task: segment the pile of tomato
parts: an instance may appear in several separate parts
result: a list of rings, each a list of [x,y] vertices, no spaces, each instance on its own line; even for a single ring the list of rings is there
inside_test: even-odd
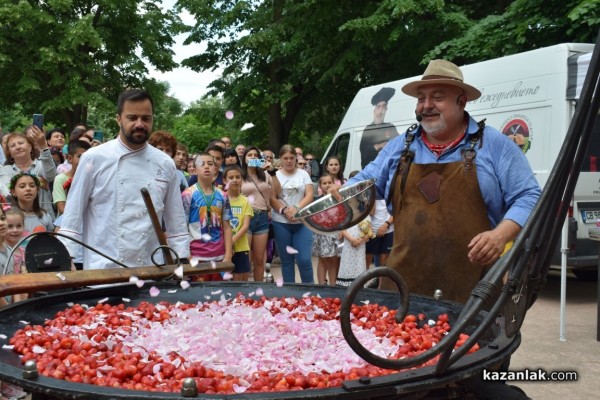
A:
[[[22,361],[35,360],[41,375],[63,380],[118,388],[148,391],[179,392],[184,378],[193,377],[196,382],[200,393],[213,393],[226,394],[248,392],[280,391],[338,387],[346,380],[353,380],[365,376],[374,377],[398,372],[369,365],[344,372],[303,374],[299,372],[285,375],[276,371],[257,371],[250,379],[227,375],[220,371],[204,367],[200,362],[189,363],[175,351],[162,358],[152,353],[143,357],[139,352],[123,351],[123,343],[106,340],[116,332],[123,334],[130,332],[135,322],[130,315],[138,315],[152,321],[167,321],[170,317],[170,311],[175,307],[182,309],[198,306],[194,304],[173,304],[161,302],[161,307],[143,301],[136,308],[123,305],[98,304],[89,308],[77,304],[57,313],[54,319],[46,321],[45,326],[29,325],[17,331],[10,341],[14,351],[22,355]],[[352,323],[375,332],[377,336],[389,338],[393,343],[402,343],[395,357],[410,357],[425,351],[440,341],[450,329],[447,314],[438,315],[435,323],[423,314],[407,316],[399,325],[394,321],[395,311],[376,304],[353,305],[351,312],[354,316]],[[315,319],[331,320],[339,318],[340,299],[310,296],[311,303],[318,305],[326,313],[315,315]],[[252,307],[263,307],[267,300],[271,301],[270,312],[276,313],[281,311],[270,298],[252,299],[238,295],[237,299]],[[80,340],[71,333],[70,326],[91,326],[87,331],[88,340]],[[300,301],[294,304],[278,303],[290,311],[304,306],[306,302]],[[469,336],[461,335],[456,347],[461,346]],[[103,324],[93,324],[98,315],[102,315]],[[425,364],[429,365],[437,362],[435,358]],[[479,346],[474,346],[469,352],[475,352]]]

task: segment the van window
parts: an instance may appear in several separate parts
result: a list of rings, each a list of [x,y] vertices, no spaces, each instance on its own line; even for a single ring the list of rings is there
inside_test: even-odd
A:
[[[350,139],[350,133],[343,133],[337,137],[330,148],[330,150],[323,159],[323,161],[328,157],[332,156],[336,156],[340,158],[343,167],[347,166],[346,165],[346,160],[348,159],[348,155]],[[325,170],[323,167],[323,171]]]

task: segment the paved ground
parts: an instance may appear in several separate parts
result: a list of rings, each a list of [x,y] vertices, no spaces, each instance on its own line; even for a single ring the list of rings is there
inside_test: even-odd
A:
[[[595,282],[583,282],[569,274],[567,285],[566,318],[566,341],[559,340],[560,285],[560,275],[551,270],[547,285],[540,297],[528,312],[522,328],[522,344],[512,357],[510,371],[517,371],[525,368],[533,370],[540,368],[546,371],[578,371],[579,380],[575,382],[512,382],[523,389],[531,399],[537,400],[570,398],[571,399],[590,399],[597,398],[598,383],[594,384],[600,375],[600,342],[596,342],[597,287]],[[274,263],[272,270],[274,277],[280,277],[280,267]],[[295,281],[300,282],[299,274]],[[316,266],[316,260],[312,263]]]

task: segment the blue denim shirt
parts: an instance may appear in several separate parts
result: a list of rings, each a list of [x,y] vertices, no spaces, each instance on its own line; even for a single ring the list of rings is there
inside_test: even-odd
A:
[[[478,181],[487,210],[488,216],[493,227],[497,226],[503,219],[508,219],[524,226],[542,191],[522,150],[511,140],[494,128],[485,126],[480,148],[478,143],[476,149],[477,155],[475,159]],[[346,184],[352,184],[367,179],[376,178],[377,198],[388,199],[391,183],[398,164],[401,152],[405,146],[405,132],[389,142],[381,151],[377,157],[358,174],[349,180]],[[469,116],[467,135],[459,145],[438,157],[427,148],[421,137],[421,126],[415,131],[415,138],[410,147],[415,154],[413,163],[420,164],[447,163],[461,161],[461,150],[470,146],[469,138],[478,131],[477,122]],[[388,203],[388,209],[392,212],[392,205]]]

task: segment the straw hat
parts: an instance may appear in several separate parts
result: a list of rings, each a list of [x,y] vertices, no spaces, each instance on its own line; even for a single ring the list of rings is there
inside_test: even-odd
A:
[[[474,87],[463,82],[463,75],[460,69],[454,64],[445,60],[431,60],[424,73],[421,80],[414,81],[407,84],[402,87],[402,92],[413,97],[418,97],[418,90],[420,86],[435,84],[442,84],[455,86],[464,90],[469,101],[475,100],[481,96],[481,92]]]

